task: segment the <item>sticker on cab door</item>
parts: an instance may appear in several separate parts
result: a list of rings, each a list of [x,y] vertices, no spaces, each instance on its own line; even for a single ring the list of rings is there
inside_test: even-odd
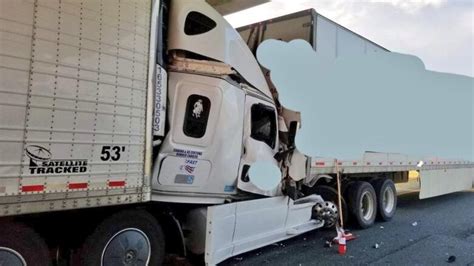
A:
[[[176,148],[172,151],[175,152],[177,157],[181,157],[192,158],[197,159],[202,156],[202,152],[189,150],[176,149]]]
[[[194,180],[194,176],[193,175],[179,174],[175,176],[175,180],[174,183],[181,184],[193,184]]]
[[[186,173],[192,174],[196,168],[198,163],[198,160],[186,159],[185,158],[185,163],[178,168],[182,171],[188,172]]]
[[[235,186],[233,185],[226,185],[224,188],[224,192],[231,192],[235,191]]]

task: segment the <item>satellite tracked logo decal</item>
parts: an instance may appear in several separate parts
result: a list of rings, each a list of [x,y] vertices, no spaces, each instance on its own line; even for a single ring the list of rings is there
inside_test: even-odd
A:
[[[87,171],[87,159],[51,159],[52,155],[50,151],[42,146],[36,145],[30,145],[25,148],[26,155],[30,158],[29,166],[30,174],[56,174],[79,173],[83,173]]]

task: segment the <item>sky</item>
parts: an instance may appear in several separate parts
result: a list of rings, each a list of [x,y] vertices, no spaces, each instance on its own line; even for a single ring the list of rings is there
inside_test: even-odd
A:
[[[234,27],[238,27],[256,22],[306,9],[313,8],[319,13],[379,44],[392,51],[414,55],[422,59],[427,69],[435,71],[466,75],[474,78],[474,0],[468,0],[316,0],[272,0],[271,2],[232,14],[225,17]]]

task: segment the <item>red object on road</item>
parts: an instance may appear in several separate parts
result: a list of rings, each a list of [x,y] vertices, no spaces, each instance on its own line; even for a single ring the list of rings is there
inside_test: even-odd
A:
[[[340,255],[344,255],[346,253],[347,249],[346,244],[346,239],[344,235],[343,237],[339,238],[338,245],[338,251]]]
[[[353,234],[349,232],[345,232],[345,230],[337,224],[336,227],[337,236],[334,238],[332,242],[338,244],[338,252],[340,255],[344,255],[345,254],[347,250],[346,241],[348,241],[356,239],[356,238]]]

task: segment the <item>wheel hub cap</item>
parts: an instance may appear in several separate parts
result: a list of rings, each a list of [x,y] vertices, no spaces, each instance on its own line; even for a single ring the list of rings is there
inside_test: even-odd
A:
[[[360,211],[361,217],[365,220],[370,220],[375,210],[374,209],[374,205],[372,196],[369,192],[365,191],[361,196],[360,201]]]
[[[127,264],[129,264],[134,261],[134,260],[136,257],[136,252],[134,250],[131,250],[127,251],[124,259]]]
[[[4,247],[0,247],[0,265],[22,266],[26,266],[26,262],[24,258],[16,251],[12,249]]]
[[[335,225],[338,218],[338,211],[337,207],[333,202],[327,201],[323,203],[317,203],[314,208],[316,218],[324,221],[325,222],[324,226],[327,227],[332,227]]]
[[[384,191],[383,196],[383,207],[385,212],[388,213],[392,212],[392,211],[394,207],[394,198],[395,196],[393,190],[387,187]]]
[[[134,228],[127,228],[117,233],[109,240],[102,253],[102,266],[115,265],[148,265],[151,254],[151,247],[150,242],[145,233],[138,229]]]

